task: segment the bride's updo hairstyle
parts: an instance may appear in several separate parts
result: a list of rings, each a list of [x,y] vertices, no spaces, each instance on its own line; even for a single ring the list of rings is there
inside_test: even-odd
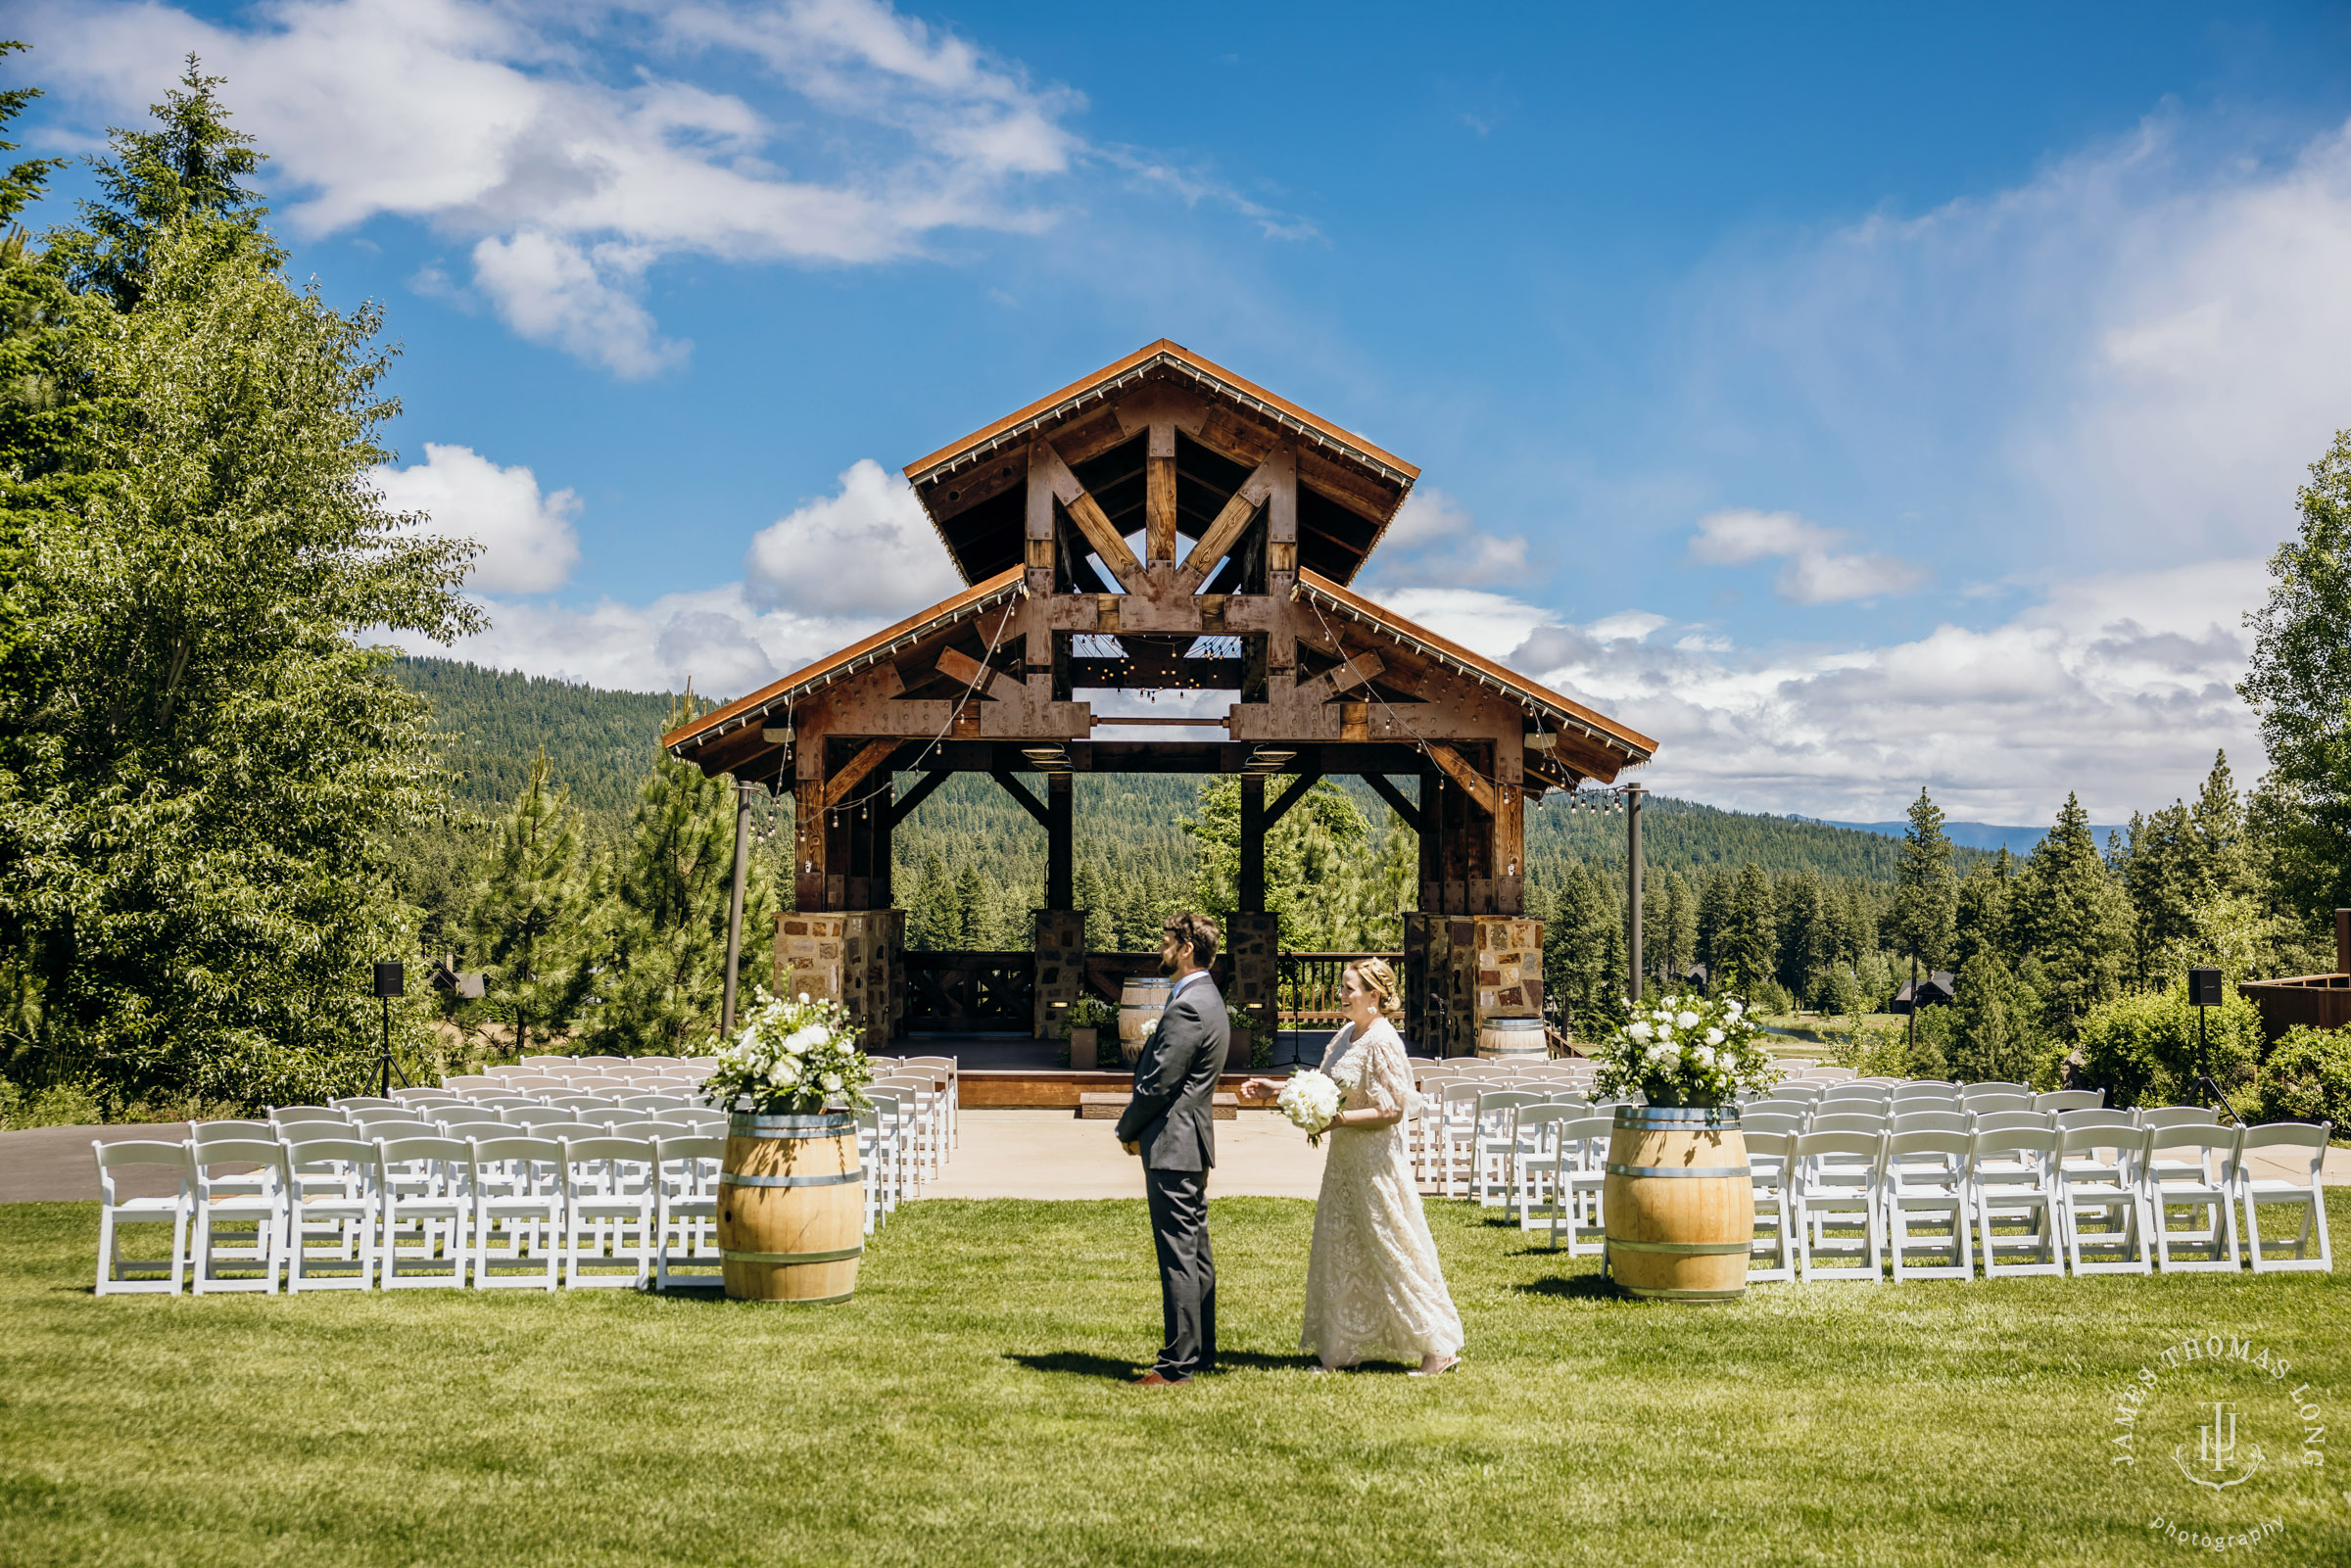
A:
[[[1378,1010],[1385,1017],[1398,1013],[1400,1004],[1398,980],[1390,965],[1382,959],[1369,957],[1348,965],[1347,970],[1355,974],[1360,986],[1374,993],[1378,999]]]

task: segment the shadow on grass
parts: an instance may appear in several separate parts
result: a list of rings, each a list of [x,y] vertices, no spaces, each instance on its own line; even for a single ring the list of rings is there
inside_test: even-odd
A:
[[[1097,1378],[1119,1382],[1133,1382],[1149,1369],[1151,1362],[1074,1352],[1038,1354],[1006,1353],[1005,1358],[1032,1371]],[[1258,1370],[1302,1369],[1310,1363],[1309,1358],[1298,1354],[1283,1355],[1252,1352],[1221,1352],[1217,1359],[1219,1371],[1246,1368]]]
[[[1597,1272],[1566,1276],[1555,1276],[1513,1284],[1511,1288],[1519,1294],[1570,1300],[1619,1299],[1619,1293],[1611,1282]]]

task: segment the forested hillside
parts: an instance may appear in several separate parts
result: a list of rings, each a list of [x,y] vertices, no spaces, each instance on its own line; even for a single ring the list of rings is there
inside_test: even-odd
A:
[[[649,760],[649,749],[674,705],[675,696],[603,689],[445,659],[403,657],[391,667],[396,680],[430,702],[435,726],[445,736],[443,764],[458,777],[452,790],[458,801],[484,810],[509,803],[527,783],[534,755],[544,749],[553,778],[568,791],[574,804],[593,815],[624,814],[634,802]]]

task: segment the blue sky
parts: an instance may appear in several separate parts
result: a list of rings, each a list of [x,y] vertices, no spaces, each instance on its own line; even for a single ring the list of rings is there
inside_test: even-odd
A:
[[[72,152],[144,110],[194,47],[273,158],[267,184],[296,261],[338,303],[379,299],[404,349],[391,498],[489,546],[478,582],[497,624],[468,656],[612,685],[742,690],[953,586],[894,476],[900,464],[1156,337],[1171,336],[1417,462],[1423,485],[1365,583],[1410,612],[1661,737],[1655,786],[1745,808],[1885,818],[1925,783],[1956,817],[2042,822],[2071,788],[2104,821],[2190,788],[2220,744],[2252,776],[2259,746],[2229,687],[2302,469],[2351,417],[2351,13],[2340,7],[1631,9],[907,7],[872,4],[464,5],[446,0],[181,7],[38,0],[11,6],[20,74],[49,88],[28,139]]]

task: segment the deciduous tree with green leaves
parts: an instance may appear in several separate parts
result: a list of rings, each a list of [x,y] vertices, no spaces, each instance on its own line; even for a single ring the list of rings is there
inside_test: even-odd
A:
[[[2298,493],[2298,536],[2281,544],[2269,560],[2273,583],[2267,603],[2245,617],[2256,638],[2247,673],[2237,689],[2258,715],[2271,769],[2262,791],[2267,798],[2259,814],[2274,840],[2269,859],[2287,898],[2314,925],[2338,907],[2351,907],[2351,429],[2338,431]]]

